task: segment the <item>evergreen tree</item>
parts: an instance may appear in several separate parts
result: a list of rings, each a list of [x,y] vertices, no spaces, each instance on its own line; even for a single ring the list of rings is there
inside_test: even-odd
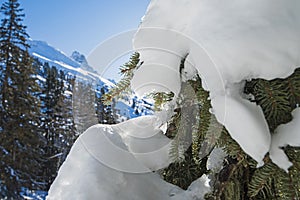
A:
[[[74,88],[73,79],[67,79],[65,74],[63,72],[60,74],[60,78],[64,83],[64,87],[63,94],[59,100],[58,103],[56,111],[58,116],[61,116],[60,125],[58,129],[59,136],[55,145],[59,150],[57,155],[59,155],[57,162],[57,166],[56,168],[57,170],[55,174],[57,174],[59,168],[63,163],[68,155],[70,150],[78,136],[74,119],[73,102],[73,92]]]
[[[298,167],[300,159],[300,152],[298,147],[292,147],[288,146],[284,148],[285,152],[293,164],[287,173],[272,162],[267,154],[265,158],[265,164],[262,168],[257,168],[257,163],[241,149],[238,143],[231,138],[227,130],[218,123],[213,115],[209,113],[210,105],[210,101],[208,98],[208,93],[202,89],[201,82],[197,80],[199,89],[195,88],[197,96],[202,103],[200,104],[199,123],[198,132],[189,131],[193,138],[198,138],[191,142],[191,146],[184,153],[185,155],[183,160],[176,161],[167,168],[162,171],[163,178],[168,181],[185,189],[190,184],[204,173],[210,175],[211,179],[212,192],[206,195],[206,199],[214,199],[218,200],[223,199],[231,199],[235,200],[246,199],[300,199],[299,189],[300,171]],[[271,133],[273,133],[279,125],[287,123],[292,120],[291,111],[299,107],[300,81],[300,71],[298,68],[293,74],[285,79],[278,79],[270,80],[256,79],[246,82],[245,87],[245,93],[254,97],[253,101],[257,103],[263,111]],[[222,169],[216,172],[212,171],[206,171],[206,163],[212,148],[221,148],[227,155],[224,161]],[[176,127],[183,127],[177,120],[176,114],[171,121],[176,124],[171,133],[175,134],[175,138],[170,153],[171,158],[180,158],[180,154],[176,153],[182,144],[175,139],[179,137],[181,142],[182,140],[180,128],[176,130]],[[211,132],[207,127],[212,123],[217,128],[211,130],[217,130],[221,128],[221,135],[215,135],[219,131]],[[202,166],[195,173],[195,165],[197,160],[202,161],[196,167]],[[206,150],[202,151],[207,145],[211,146]],[[207,138],[208,143],[202,138]],[[194,123],[187,122],[191,125]],[[169,130],[166,135],[170,134]],[[183,114],[180,110],[179,114]],[[184,130],[189,130],[185,127]]]
[[[43,131],[43,135],[46,140],[46,145],[44,148],[46,161],[45,159],[45,168],[43,173],[44,181],[47,185],[51,184],[53,179],[56,175],[57,169],[56,163],[52,161],[51,157],[57,154],[57,148],[55,147],[55,143],[58,136],[58,126],[60,119],[61,121],[61,116],[58,116],[56,111],[59,109],[58,105],[58,101],[62,98],[63,86],[63,82],[58,79],[58,70],[54,67],[50,68],[48,64],[44,64],[45,78],[46,81],[42,84],[41,102],[42,104],[41,127]]]
[[[29,46],[26,41],[28,37],[26,32],[26,28],[22,23],[24,15],[17,0],[7,0],[1,7],[1,12],[3,16],[0,29],[0,42],[1,84],[1,128],[0,143],[2,151],[0,151],[1,157],[0,173],[1,175],[1,196],[11,198],[19,198],[19,194],[21,187],[34,188],[38,187],[36,181],[40,172],[39,164],[41,160],[40,156],[41,152],[40,147],[43,143],[38,127],[38,118],[40,110],[38,97],[39,89],[36,79],[37,69],[27,50]]]
[[[104,104],[102,97],[106,94],[108,90],[105,86],[101,85],[98,85],[96,91],[96,112],[98,120],[98,123],[105,124],[114,124],[116,123],[115,120],[116,119],[114,113],[113,109],[113,105],[110,105]]]
[[[64,72],[58,70],[54,67],[50,67],[48,63],[44,63],[43,68],[45,80],[42,84],[41,102],[42,102],[41,128],[43,131],[43,135],[46,140],[46,144],[43,148],[45,161],[43,163],[43,173],[41,182],[45,182],[45,190],[47,191],[50,187],[57,174],[59,168],[65,159],[70,149],[76,138],[76,134],[72,110],[72,92],[70,91],[66,92],[67,88],[72,90],[72,86],[66,81]]]
[[[95,90],[93,89],[93,85],[90,83],[85,83],[78,81],[77,81],[74,86],[73,93],[73,105],[74,119],[76,127],[77,132],[78,135],[84,132],[89,127],[98,123],[98,121],[96,113],[96,99]]]
[[[209,98],[209,93],[203,89],[200,78],[198,76],[193,79],[182,83],[182,88],[178,99],[179,105],[175,110],[175,114],[169,121],[166,136],[173,139],[170,151],[170,156],[174,162],[160,172],[163,178],[167,181],[185,189],[195,180],[199,178],[204,174],[209,175],[211,180],[212,192],[206,195],[205,199],[214,200],[237,200],[276,199],[280,200],[287,199],[300,199],[300,186],[299,182],[300,178],[300,147],[295,147],[287,146],[283,148],[293,166],[289,168],[288,173],[281,169],[271,161],[268,154],[264,159],[265,164],[262,168],[257,168],[257,163],[248,155],[243,151],[237,142],[233,140],[225,127],[218,123],[214,115],[210,113],[211,105]],[[272,80],[256,79],[246,82],[244,90],[245,94],[251,97],[249,100],[257,103],[262,109],[269,127],[270,133],[273,134],[278,126],[290,122],[292,118],[291,112],[300,106],[300,71],[298,68],[292,75],[284,79],[276,79]],[[107,101],[119,96],[123,92],[128,90],[132,76],[139,63],[137,52],[126,65],[124,78],[106,97]],[[206,169],[208,159],[213,149],[218,149],[226,154],[222,168],[216,171]],[[172,100],[173,95],[165,93],[155,93],[151,95],[155,101],[155,108],[160,109],[161,105],[166,102]],[[187,86],[191,87],[195,93],[195,99],[189,99],[185,92],[189,90]],[[194,115],[187,115],[184,111],[188,111]]]

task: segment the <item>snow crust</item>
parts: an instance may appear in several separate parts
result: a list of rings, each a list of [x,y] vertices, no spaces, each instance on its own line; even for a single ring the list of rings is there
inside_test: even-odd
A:
[[[73,200],[96,199],[114,200],[118,199],[127,200],[162,200],[203,199],[204,194],[210,191],[208,178],[204,176],[193,182],[189,188],[185,191],[177,187],[162,180],[160,176],[152,171],[168,164],[168,147],[169,139],[162,134],[158,128],[158,118],[153,116],[146,116],[133,119],[117,125],[96,125],[90,128],[77,139],[70,152],[66,160],[60,169],[57,177],[51,187],[47,199],[48,200],[75,199]]]
[[[141,96],[154,90],[158,92],[172,91],[177,95],[180,90],[180,82],[183,78],[179,72],[182,59],[186,57],[185,65],[187,69],[183,70],[186,76],[193,76],[196,70],[202,79],[204,88],[209,91],[212,102],[213,112],[217,118],[229,131],[232,137],[241,145],[242,149],[258,162],[260,167],[263,163],[263,158],[277,140],[272,139],[261,111],[259,107],[242,98],[241,92],[236,90],[242,86],[244,80],[255,78],[273,79],[288,77],[300,64],[300,1],[296,0],[242,0],[235,0],[228,2],[216,0],[152,0],[133,41],[134,49],[140,53],[143,64],[136,72],[132,82],[132,88]],[[279,166],[284,166],[288,163],[283,164],[274,158],[275,163]]]

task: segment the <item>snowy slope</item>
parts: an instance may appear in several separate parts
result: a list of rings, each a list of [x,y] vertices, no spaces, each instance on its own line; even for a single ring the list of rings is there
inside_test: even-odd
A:
[[[44,58],[46,58],[53,61],[58,61],[66,64],[71,66],[75,68],[79,68],[81,64],[72,59],[64,53],[61,51],[51,46],[46,42],[45,41],[29,40],[28,42],[30,46],[29,52],[33,55],[39,55]]]
[[[102,77],[98,74],[90,67],[82,67],[81,63],[66,55],[66,54],[59,50],[51,46],[47,43],[43,41],[29,40],[30,49],[29,50],[30,54],[36,58],[37,58],[42,62],[48,62],[50,66],[54,66],[66,72],[69,72],[75,75],[76,75],[77,78],[82,79],[89,81],[99,81],[109,87],[113,87],[115,84]]]

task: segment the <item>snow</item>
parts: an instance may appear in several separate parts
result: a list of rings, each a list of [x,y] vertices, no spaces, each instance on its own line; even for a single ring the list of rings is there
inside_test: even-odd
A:
[[[53,62],[51,60],[45,57],[40,55],[37,53],[33,52],[32,54],[33,56],[41,59],[47,62]]]
[[[256,160],[259,166],[263,164],[263,158],[270,149],[274,142],[268,129],[260,107],[244,99],[240,91],[244,81],[253,78],[271,79],[288,77],[300,64],[300,12],[300,1],[296,0],[250,0],[225,2],[217,0],[152,0],[133,41],[134,49],[139,52],[143,65],[137,69],[132,81],[132,88],[141,96],[154,91],[158,92],[173,91],[176,96],[179,92],[181,76],[179,72],[181,60],[186,57],[185,63],[187,76],[193,76],[196,69],[202,79],[204,88],[210,92],[210,98],[212,102],[212,111],[220,122],[228,129],[231,136],[239,143],[243,150]],[[286,160],[284,164],[275,162],[279,167],[288,164]]]
[[[189,188],[185,191],[173,185],[166,182],[157,174],[152,171],[168,164],[168,149],[169,139],[163,135],[159,129],[160,120],[154,116],[145,116],[137,118],[115,125],[96,125],[90,128],[83,134],[79,137],[73,146],[66,160],[60,169],[56,178],[49,191],[48,200],[73,199],[97,199],[114,200],[118,199],[127,200],[149,200],[158,199],[162,200],[203,199],[204,194],[210,191],[208,178],[204,176],[193,182]]]
[[[55,48],[43,41],[31,40],[28,41],[30,46],[29,51],[32,54],[36,53],[37,54],[44,58],[48,58],[45,60],[54,60],[54,58],[68,65],[78,68],[80,67],[80,64],[75,61],[66,55],[61,51]]]
[[[144,101],[142,101],[138,99],[133,96],[131,96],[127,99],[120,99],[115,103],[114,108],[116,110],[117,120],[118,122],[122,122],[127,120],[130,119],[135,118],[140,116],[153,114],[153,113],[150,108],[152,107],[150,106],[145,105]],[[135,100],[135,104],[133,104],[132,100]]]
[[[294,146],[300,146],[300,136],[299,132],[300,116],[300,108],[298,108],[292,112],[293,118],[294,118],[291,122],[287,124],[281,125],[276,129],[276,132],[274,136],[272,136],[272,144],[270,152],[270,157],[274,163],[275,163],[280,167],[286,171],[288,172],[288,168],[292,166],[292,164],[288,159],[288,158],[284,152],[281,148],[287,146],[287,145]]]
[[[44,82],[46,82],[46,79],[43,77],[39,75],[36,75],[36,78],[41,81]]]
[[[64,94],[68,96],[72,96],[73,94],[71,91],[65,90]]]
[[[73,59],[67,56],[66,54],[43,41],[32,40],[28,40],[30,45],[29,51],[33,56],[37,58],[42,62],[48,62],[50,66],[54,66],[65,71],[71,72],[76,75],[77,78],[81,78],[83,80],[88,79],[89,81],[92,80],[100,80],[101,82],[109,87],[113,87],[116,85],[110,81],[105,79],[98,74],[94,72],[95,71],[91,68],[83,68],[81,64]]]
[[[117,126],[117,130],[128,149],[133,156],[149,170],[146,171],[155,171],[166,167],[172,162],[169,158],[169,149],[171,144],[171,140],[167,138],[159,128],[161,123],[156,116],[145,116],[135,119],[137,120],[131,120],[126,123],[121,124]]]
[[[216,0],[152,0],[137,32],[134,37],[134,49],[140,53],[143,64],[136,71],[132,80],[132,87],[140,97],[153,91],[160,92],[173,91],[177,96],[180,90],[181,80],[194,75],[197,71],[202,79],[204,88],[210,92],[210,98],[212,105],[211,112],[216,115],[217,120],[227,128],[230,134],[240,145],[243,150],[258,162],[258,166],[262,166],[264,157],[268,151],[273,162],[286,171],[292,164],[280,148],[287,145],[300,146],[299,126],[300,114],[299,108],[293,112],[293,121],[279,127],[274,135],[270,134],[261,109],[256,105],[243,98],[242,90],[244,81],[253,78],[262,78],[266,79],[283,78],[291,74],[300,63],[300,12],[300,1],[296,0],[242,0],[234,0],[229,3]],[[153,116],[143,116],[115,125],[97,125],[90,128],[83,134],[76,141],[50,189],[48,199],[101,199],[112,200],[167,199],[182,200],[203,199],[205,193],[210,191],[209,178],[205,175],[193,182],[186,191],[164,181],[159,175],[153,172],[170,165],[169,150],[171,141],[160,130],[169,118],[175,101],[168,104],[167,109]],[[210,156],[207,168],[214,170],[221,169],[222,151],[214,150]],[[180,63],[186,57],[184,75],[180,74]]]
[[[271,135],[266,133],[269,133],[268,127],[263,114],[262,110],[257,108],[256,104],[250,102],[240,97],[224,96],[218,96],[212,100],[212,104],[214,113],[217,117],[218,121],[225,125],[231,136],[235,140],[239,143],[245,152],[246,152],[254,159],[258,162],[258,166],[262,166],[263,162],[262,161],[265,155],[269,150],[271,142]],[[255,137],[255,142],[250,142],[254,139]]]
[[[226,156],[226,154],[223,149],[219,148],[214,148],[208,158],[207,162],[207,166],[206,166],[208,170],[212,170],[214,172],[219,172],[223,166],[223,163]]]
[[[46,198],[47,194],[47,192],[45,191],[41,191],[37,190],[37,191],[30,190],[26,188],[22,187],[21,189],[22,191],[20,193],[24,200],[44,200]]]
[[[132,81],[132,86],[138,94],[144,94],[146,93],[158,91],[165,92],[173,91],[174,93],[178,94],[180,90],[180,80],[179,71],[174,70],[173,68],[169,67],[171,64],[167,64],[155,63],[157,64],[152,64],[148,66],[143,66],[140,70],[136,71],[133,82]],[[152,74],[154,75],[155,73],[155,76],[151,76]],[[169,89],[172,88],[172,90]],[[142,83],[144,84],[139,84]]]

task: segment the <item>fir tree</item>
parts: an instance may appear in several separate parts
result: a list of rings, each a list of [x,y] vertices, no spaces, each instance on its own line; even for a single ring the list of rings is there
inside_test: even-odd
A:
[[[50,68],[46,63],[44,67],[46,81],[42,85],[41,103],[42,104],[41,127],[43,131],[43,135],[46,140],[46,144],[44,148],[45,155],[45,168],[43,173],[44,181],[49,186],[52,182],[56,174],[57,170],[57,165],[54,159],[49,159],[53,156],[58,154],[57,147],[54,145],[58,137],[58,130],[59,122],[62,116],[57,115],[57,110],[60,109],[58,105],[59,100],[62,98],[63,88],[63,84],[62,80],[59,80],[58,75],[59,75],[57,69],[54,67]]]
[[[104,104],[103,99],[102,97],[106,94],[108,90],[106,87],[107,86],[99,85],[98,85],[95,93],[96,99],[96,112],[98,120],[98,123],[105,124],[114,124],[116,123],[114,113],[113,105],[110,105]]]
[[[96,97],[95,92],[91,83],[85,83],[78,81],[76,81],[74,86],[73,93],[73,106],[74,118],[77,132],[78,135],[84,132],[89,127],[98,123],[98,121],[96,113]]]
[[[299,147],[285,146],[284,150],[289,159],[293,164],[287,173],[272,162],[267,154],[264,160],[265,164],[262,168],[257,168],[257,163],[243,151],[237,142],[233,140],[227,130],[222,125],[218,123],[214,115],[210,113],[211,104],[209,98],[209,93],[202,88],[200,77],[196,76],[195,79],[182,83],[182,88],[179,97],[179,107],[175,109],[175,114],[169,121],[166,135],[173,140],[170,151],[170,156],[174,162],[168,167],[160,171],[163,178],[167,181],[185,189],[195,180],[199,178],[204,174],[210,175],[212,192],[206,195],[205,199],[214,200],[237,200],[276,199],[280,200],[287,199],[300,199],[300,186],[299,182],[300,178],[300,151]],[[261,79],[257,79],[246,81],[244,90],[245,94],[249,96],[249,101],[255,102],[262,109],[272,135],[278,126],[290,122],[292,118],[291,112],[300,106],[300,71],[298,68],[292,75],[284,79],[265,80]],[[112,99],[128,89],[130,85],[130,79],[139,62],[138,54],[134,54],[131,60],[125,65],[129,72],[129,76],[125,75],[124,80],[114,88],[106,99]],[[222,168],[218,171],[207,171],[206,167],[207,163],[207,159],[214,148],[222,149],[227,155],[224,160]],[[156,109],[160,109],[161,105],[173,98],[171,94],[163,93],[155,93],[151,95],[155,101],[155,105]],[[186,92],[188,89],[187,85],[191,86],[195,92],[195,99],[187,99]],[[186,115],[182,110],[190,110],[189,114],[198,110],[199,112],[194,115]],[[187,151],[180,151],[183,149]]]
[[[36,181],[40,172],[39,164],[41,160],[40,155],[42,150],[39,148],[43,143],[38,127],[39,105],[38,94],[40,89],[36,81],[37,68],[33,64],[33,60],[30,56],[27,50],[29,46],[26,41],[28,37],[26,32],[26,28],[22,23],[24,15],[17,0],[8,0],[1,6],[1,12],[3,16],[0,29],[0,50],[1,76],[2,80],[1,85],[1,127],[0,144],[2,149],[1,154],[1,167],[0,171],[1,175],[1,195],[10,198],[19,198],[20,187],[35,188],[39,187]]]
[[[215,121],[213,126],[222,127],[219,123],[214,120],[214,116],[209,113],[210,103],[208,98],[208,93],[203,90],[200,83],[198,82],[200,89],[195,89],[200,101],[204,103],[200,108],[200,125],[197,134],[198,142],[192,142],[190,148],[197,151],[194,154],[189,148],[185,153],[183,161],[171,164],[167,169],[163,170],[163,177],[168,181],[185,189],[192,181],[200,177],[201,173],[193,173],[192,176],[184,176],[196,167],[186,167],[194,162],[190,157],[196,157],[202,154],[201,149],[209,144],[213,148],[222,148],[227,155],[224,161],[223,168],[217,172],[210,171],[205,173],[210,175],[211,179],[212,193],[206,195],[206,199],[232,199],[236,200],[245,199],[299,199],[299,185],[300,175],[298,166],[300,158],[299,148],[287,146],[284,149],[293,165],[287,173],[272,162],[267,154],[265,160],[265,164],[262,168],[257,168],[257,163],[241,149],[237,142],[232,139],[227,131],[223,126],[221,135],[216,136],[207,129],[207,125]],[[257,79],[246,82],[245,87],[245,93],[255,98],[250,100],[255,102],[262,108],[271,133],[273,133],[280,124],[288,123],[292,120],[291,111],[299,107],[300,81],[300,71],[298,68],[293,74],[285,79],[279,79],[269,80]],[[170,157],[179,158],[179,154],[174,153],[181,144],[174,142],[171,151]],[[172,131],[176,138],[181,133],[180,129],[176,130],[176,126],[181,127],[175,120],[175,127]],[[205,171],[207,161],[203,158],[199,161],[204,162],[200,171]],[[200,138],[209,138],[208,143]],[[209,150],[204,155],[209,156]],[[172,120],[176,119],[176,114]],[[181,173],[176,172],[181,171]]]
[[[43,72],[41,73],[45,78],[45,82],[41,81],[42,88],[42,92],[40,96],[42,107],[42,114],[40,118],[42,132],[46,142],[42,149],[43,149],[44,162],[42,164],[43,173],[40,181],[46,184],[43,190],[48,191],[56,176],[60,166],[61,166],[76,138],[76,133],[72,109],[72,92],[73,88],[71,84],[71,80],[66,80],[65,72],[56,70],[56,67],[50,67],[47,63],[43,63]]]

